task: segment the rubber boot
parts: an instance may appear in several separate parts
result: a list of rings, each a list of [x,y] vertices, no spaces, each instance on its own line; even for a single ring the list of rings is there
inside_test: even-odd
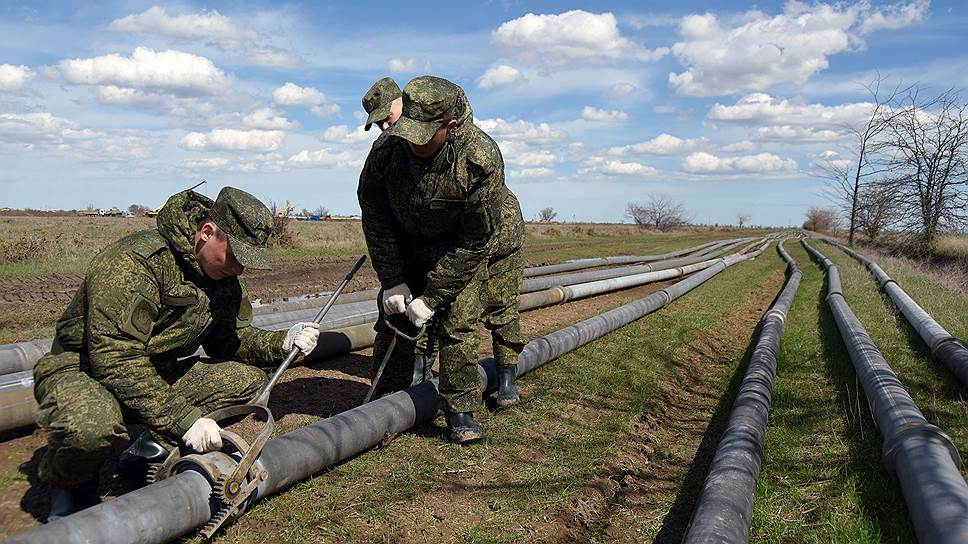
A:
[[[475,421],[472,412],[461,412],[457,413],[446,411],[445,417],[450,434],[450,441],[458,445],[470,444],[478,441],[483,438],[483,432]]]
[[[498,408],[506,408],[514,405],[520,402],[520,397],[516,387],[516,365],[499,365],[496,367],[499,384],[499,388],[496,403]]]
[[[50,504],[50,511],[48,517],[48,522],[52,522],[82,510],[100,503],[100,498],[97,492],[98,482],[94,480],[73,488],[51,487],[49,492]]]
[[[164,462],[170,453],[168,449],[156,441],[149,431],[145,431],[120,455],[117,465],[117,474],[129,482],[140,482],[147,483],[147,475],[150,465]]]

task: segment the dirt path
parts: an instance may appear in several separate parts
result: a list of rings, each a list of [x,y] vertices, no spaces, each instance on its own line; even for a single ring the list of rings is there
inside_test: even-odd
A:
[[[370,349],[319,363],[311,367],[297,367],[288,371],[274,390],[270,406],[276,420],[276,434],[280,434],[359,405],[369,386]],[[31,433],[21,433],[6,437],[0,436],[0,493],[0,539],[37,525],[46,513],[48,501],[46,487],[37,481],[36,468],[46,444],[46,436],[41,430],[35,430]],[[643,297],[669,283],[658,283],[557,306],[531,311],[522,315],[522,332],[530,338],[595,315],[635,299]],[[114,466],[106,466],[102,473],[102,495],[114,496],[125,491],[127,487],[112,476]],[[331,270],[341,278],[349,268],[341,261],[332,264]],[[490,341],[482,328],[481,355],[490,354]],[[278,270],[267,274],[281,274],[283,278],[299,276],[296,272]],[[522,394],[527,394],[529,385],[522,385]],[[365,280],[357,286],[363,288],[368,286]],[[320,270],[317,265],[303,269]],[[302,283],[302,293],[308,292]]]
[[[629,430],[629,438],[619,452],[606,461],[600,476],[588,484],[579,495],[584,496],[559,512],[553,526],[542,531],[552,542],[589,542],[601,535],[610,542],[642,542],[651,527],[661,524],[654,541],[660,543],[679,543],[683,536],[729,414],[732,396],[724,398],[723,385],[732,376],[734,381],[741,372],[735,363],[748,347],[759,320],[784,282],[783,271],[778,271],[768,276],[744,302],[722,318],[707,334],[676,350],[670,377],[663,382],[651,409],[642,415]]]

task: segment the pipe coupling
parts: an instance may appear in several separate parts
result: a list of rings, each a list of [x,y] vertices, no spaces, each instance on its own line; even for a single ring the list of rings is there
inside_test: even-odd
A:
[[[893,434],[890,440],[885,442],[882,449],[882,462],[891,476],[896,479],[896,458],[898,450],[902,442],[913,437],[934,438],[938,439],[943,443],[957,468],[961,469],[961,455],[949,436],[940,428],[925,421],[914,421],[903,425]]]
[[[785,323],[786,313],[778,309],[771,309],[764,315],[762,321],[766,322],[765,321],[772,316],[776,316],[780,321],[781,324]]]
[[[930,352],[932,359],[938,359],[938,351],[944,346],[950,343],[953,343],[962,347],[963,348],[968,349],[968,345],[962,340],[956,337],[948,335],[949,336],[940,340],[933,345]]]

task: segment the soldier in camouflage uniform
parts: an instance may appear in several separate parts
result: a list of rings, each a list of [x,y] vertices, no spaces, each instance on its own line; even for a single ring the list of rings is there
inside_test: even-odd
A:
[[[383,132],[398,120],[402,111],[402,93],[399,87],[392,78],[386,77],[379,80],[367,91],[362,100],[362,104],[368,116],[363,130],[368,131],[374,123]]]
[[[363,215],[363,227],[372,261],[383,287],[373,362],[380,362],[392,336],[382,323],[382,313],[405,313],[419,327],[435,314],[439,325],[441,402],[454,443],[474,442],[483,436],[472,415],[482,402],[477,368],[478,324],[482,316],[494,339],[494,351],[501,379],[498,400],[501,405],[514,404],[518,397],[514,384],[516,358],[523,346],[517,312],[523,267],[521,252],[524,226],[517,200],[504,184],[503,160],[495,142],[473,124],[469,105],[461,88],[443,79],[423,75],[410,82],[403,91],[403,116],[371,151],[361,175],[358,194]],[[380,387],[391,390],[409,385],[413,358],[413,344],[400,339]]]
[[[39,467],[39,477],[52,486],[50,520],[66,515],[97,502],[97,472],[102,463],[130,442],[124,423],[144,423],[160,442],[170,445],[184,442],[200,453],[221,448],[218,424],[202,414],[251,399],[268,380],[264,371],[251,365],[270,365],[284,357],[294,344],[307,354],[315,345],[318,329],[315,324],[299,324],[287,331],[262,331],[251,326],[252,309],[244,283],[237,277],[245,268],[270,269],[266,245],[272,218],[265,206],[250,194],[226,186],[214,201],[191,190],[172,195],[157,217],[157,228],[132,234],[106,248],[92,260],[84,280],[58,324],[52,349],[34,367],[35,395],[40,406],[38,422],[48,433],[48,447]],[[193,356],[201,345],[209,359]]]

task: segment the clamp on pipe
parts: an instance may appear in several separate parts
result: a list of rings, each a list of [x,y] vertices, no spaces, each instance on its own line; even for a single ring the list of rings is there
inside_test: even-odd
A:
[[[897,479],[895,459],[899,446],[905,440],[917,436],[939,439],[944,444],[957,468],[960,469],[962,465],[960,454],[950,437],[940,428],[929,423],[914,421],[900,426],[890,439],[885,441],[883,445],[881,460],[885,467],[893,478]]]
[[[938,358],[937,354],[941,347],[947,344],[952,343],[959,345],[964,348],[968,349],[968,345],[961,339],[954,336],[949,336],[942,339],[937,342],[931,347],[930,354],[932,358],[937,360]]]

